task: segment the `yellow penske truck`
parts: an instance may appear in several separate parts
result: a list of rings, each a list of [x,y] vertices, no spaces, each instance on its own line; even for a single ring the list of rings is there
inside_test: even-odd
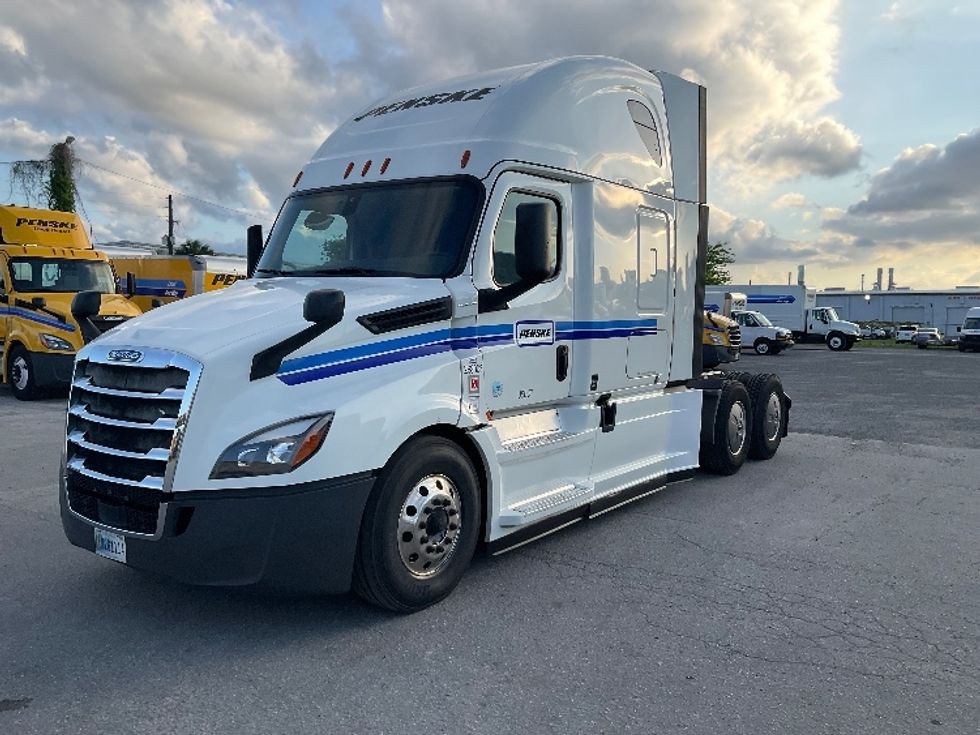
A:
[[[224,288],[246,277],[246,259],[227,256],[184,255],[163,255],[145,254],[128,251],[117,253],[109,249],[108,253],[121,280],[131,273],[135,283],[133,301],[144,311],[191,296]]]
[[[70,381],[75,353],[103,332],[142,312],[124,295],[118,294],[115,276],[107,256],[93,247],[78,216],[73,213],[0,205],[0,374],[2,381],[9,384],[15,397],[26,400],[41,396],[46,389],[67,387]]]

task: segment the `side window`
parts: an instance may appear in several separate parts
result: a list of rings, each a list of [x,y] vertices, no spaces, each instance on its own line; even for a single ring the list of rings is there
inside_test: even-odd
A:
[[[637,283],[638,289],[637,304],[641,312],[665,312],[668,308],[670,296],[669,277],[670,267],[669,229],[666,215],[654,210],[640,209],[637,214]]]
[[[638,101],[630,100],[627,104],[629,112],[641,139],[652,158],[659,166],[663,165],[662,154],[657,125],[652,113],[647,107]]]
[[[514,190],[508,193],[494,231],[493,240],[492,265],[494,282],[501,287],[515,283],[519,280],[516,271],[514,249],[516,218],[517,205],[528,203],[548,203],[552,209],[551,217],[552,228],[549,246],[549,259],[552,277],[557,273],[560,256],[559,233],[560,209],[557,202],[551,198]]]

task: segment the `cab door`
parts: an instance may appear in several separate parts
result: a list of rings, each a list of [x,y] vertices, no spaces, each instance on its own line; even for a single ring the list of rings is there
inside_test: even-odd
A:
[[[518,281],[514,256],[515,228],[518,206],[531,203],[545,204],[551,211],[550,263],[552,272],[548,278],[499,308],[481,310],[477,318],[477,342],[482,354],[483,374],[477,382],[466,386],[471,399],[478,396],[482,411],[505,412],[550,405],[568,396],[574,349],[572,323],[570,185],[508,171],[498,178],[493,188],[474,263],[474,284],[483,294],[495,292]]]

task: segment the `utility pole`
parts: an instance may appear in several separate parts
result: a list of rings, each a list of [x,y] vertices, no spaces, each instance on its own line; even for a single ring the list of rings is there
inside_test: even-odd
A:
[[[173,196],[168,194],[168,243],[167,241],[169,255],[173,255],[174,251],[174,227],[173,204]]]

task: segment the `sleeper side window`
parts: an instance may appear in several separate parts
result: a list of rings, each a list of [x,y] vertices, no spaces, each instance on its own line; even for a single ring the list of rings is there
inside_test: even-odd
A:
[[[517,274],[514,251],[516,218],[517,205],[528,203],[548,203],[552,209],[551,215],[552,229],[549,244],[549,261],[551,265],[549,279],[557,273],[560,257],[560,209],[557,201],[549,197],[515,190],[508,193],[494,231],[492,256],[493,260],[492,266],[494,282],[500,286],[506,286],[520,281]]]

